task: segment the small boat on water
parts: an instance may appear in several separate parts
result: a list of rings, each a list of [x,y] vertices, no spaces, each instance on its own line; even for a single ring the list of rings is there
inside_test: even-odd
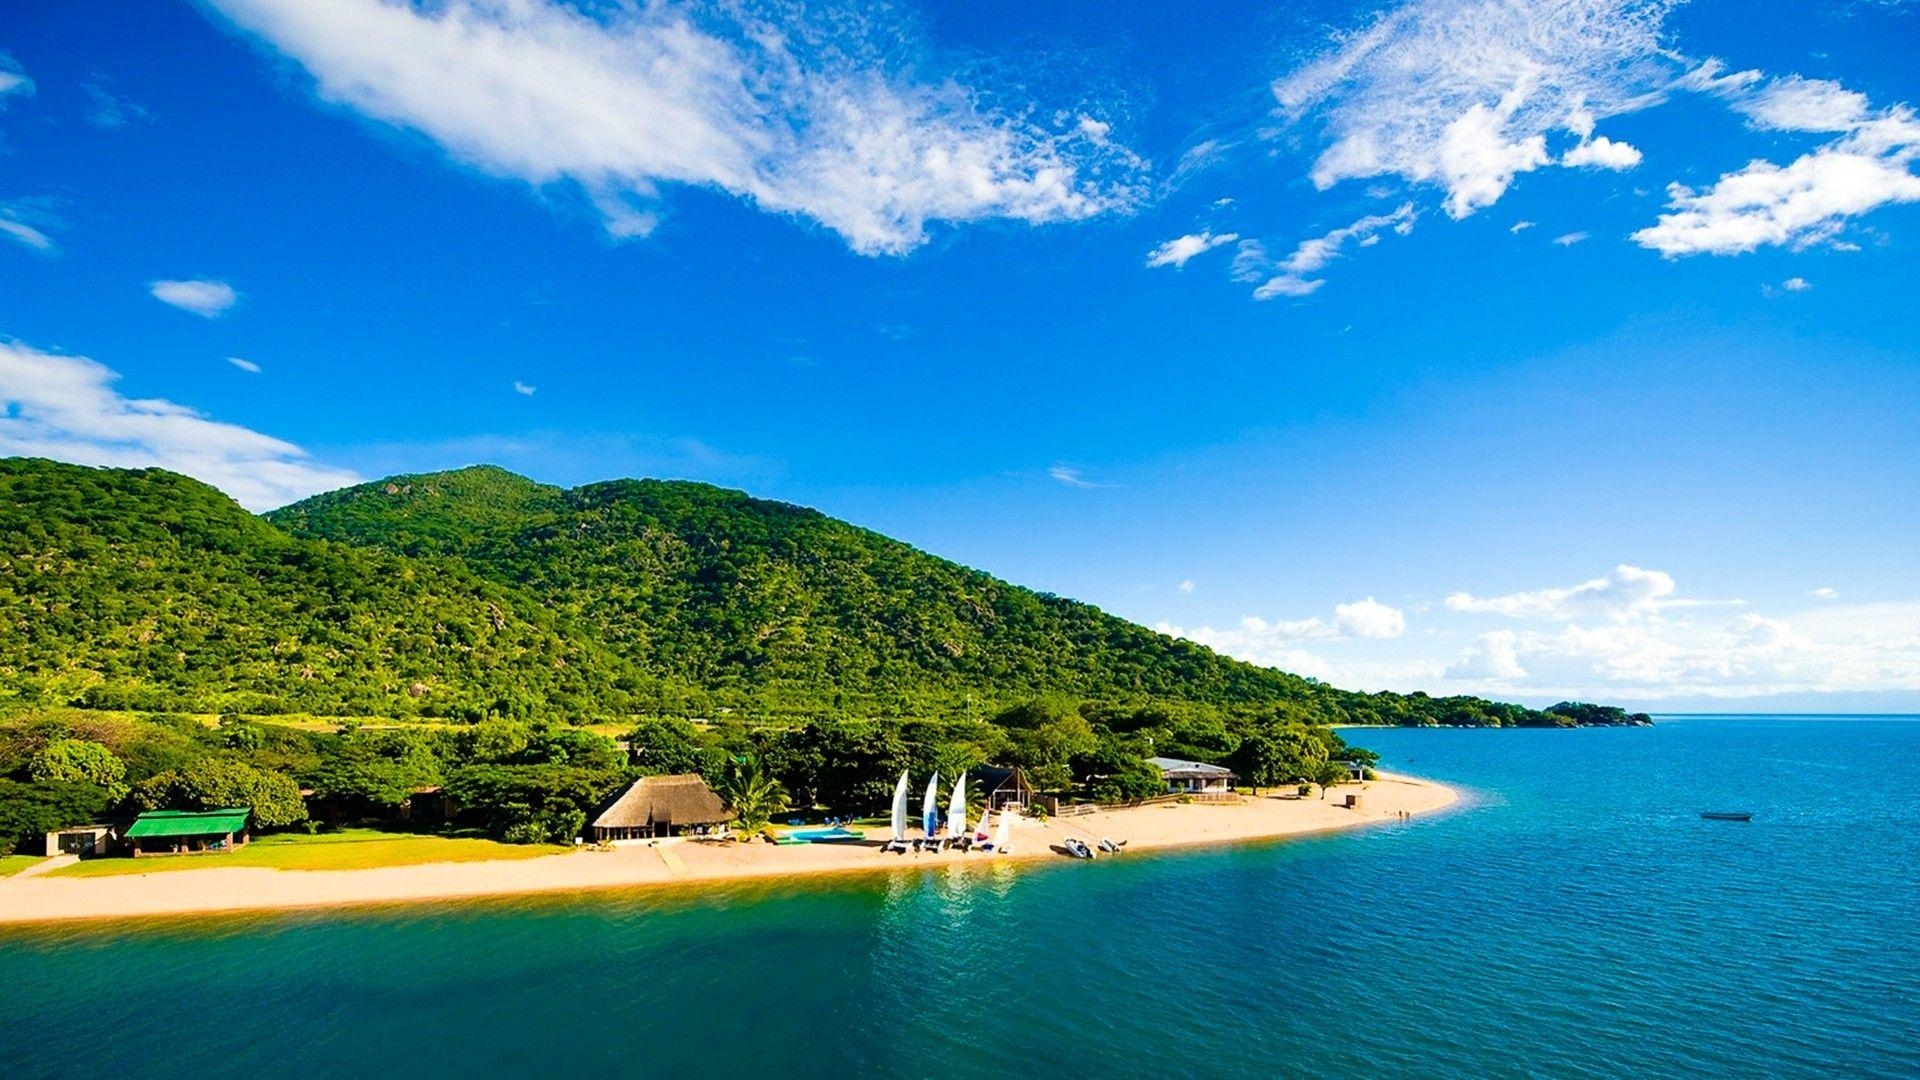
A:
[[[1699,814],[1704,820],[1750,822],[1753,816],[1752,812],[1742,811],[1704,811]]]

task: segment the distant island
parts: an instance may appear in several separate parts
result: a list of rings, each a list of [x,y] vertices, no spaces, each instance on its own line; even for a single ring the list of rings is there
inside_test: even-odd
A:
[[[1541,710],[1478,698],[1354,692],[1228,658],[1065,599],[1021,588],[811,510],[697,483],[619,480],[562,491],[489,466],[374,481],[254,516],[208,485],[167,471],[95,469],[35,459],[0,459],[0,852],[40,833],[138,809],[249,807],[254,828],[289,828],[309,820],[315,799],[353,818],[392,821],[428,790],[458,803],[462,826],[499,840],[569,842],[594,810],[638,775],[696,774],[728,797],[811,814],[872,814],[898,771],[954,777],[988,765],[1015,768],[1052,799],[1122,802],[1165,793],[1165,777],[1144,762],[1158,756],[1233,770],[1241,785],[1321,787],[1372,770],[1374,755],[1346,743],[1332,725],[1559,727],[1650,723],[1619,708],[1568,702]]]

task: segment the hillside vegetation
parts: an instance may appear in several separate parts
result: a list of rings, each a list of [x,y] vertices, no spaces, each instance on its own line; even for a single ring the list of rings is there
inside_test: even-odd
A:
[[[99,470],[33,459],[0,460],[0,700],[28,705],[219,713],[556,719],[574,722],[636,715],[978,719],[1038,697],[1275,713],[1308,722],[1569,725],[1575,716],[1474,699],[1346,692],[1158,634],[1084,604],[1021,588],[808,509],[685,481],[621,480],[562,490],[489,467],[393,478],[325,494],[257,518],[206,484],[159,470]]]

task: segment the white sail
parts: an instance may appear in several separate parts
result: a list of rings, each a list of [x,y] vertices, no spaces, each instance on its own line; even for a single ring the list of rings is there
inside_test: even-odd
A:
[[[1001,809],[995,841],[995,852],[1005,854],[1012,852],[1010,845],[1013,813],[1009,807]]]
[[[928,837],[932,837],[938,826],[937,791],[938,774],[937,770],[929,779],[923,803],[922,820],[923,829]]]
[[[957,840],[967,835],[966,822],[965,775],[963,772],[955,782],[949,802],[947,826],[948,836]]]
[[[891,809],[891,817],[892,839],[896,841],[904,841],[906,837],[906,815],[908,792],[908,775],[904,770],[896,786]]]

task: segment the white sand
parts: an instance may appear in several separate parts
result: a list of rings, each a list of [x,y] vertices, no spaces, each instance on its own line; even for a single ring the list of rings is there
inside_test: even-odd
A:
[[[659,846],[626,846],[609,852],[581,851],[534,859],[432,864],[347,871],[299,871],[229,867],[86,878],[34,877],[0,879],[0,924],[391,903],[893,869],[910,865],[976,865],[1064,857],[1051,848],[1070,836],[1092,841],[1105,837],[1128,841],[1128,852],[1274,838],[1381,823],[1435,811],[1456,802],[1457,794],[1444,785],[1405,776],[1385,775],[1366,784],[1337,787],[1329,798],[1262,797],[1235,804],[1169,804],[1108,811],[1044,822],[1020,819],[1009,856],[984,853],[881,854],[876,847],[853,844],[770,845],[680,842]],[[1341,805],[1347,793],[1361,793],[1363,806],[1352,811]]]

